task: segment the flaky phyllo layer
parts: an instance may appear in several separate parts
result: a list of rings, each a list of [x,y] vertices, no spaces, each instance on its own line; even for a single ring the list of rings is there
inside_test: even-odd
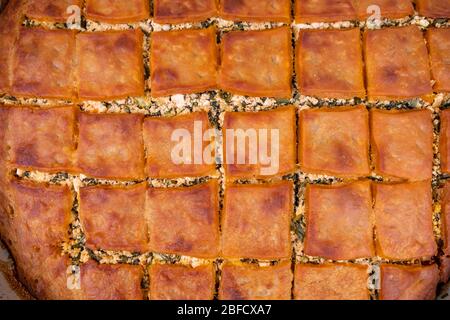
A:
[[[14,258],[17,278],[37,299],[435,299],[438,285],[448,281],[450,272],[450,159],[449,62],[450,56],[450,1],[372,0],[368,1],[214,0],[135,0],[126,2],[97,0],[9,0],[0,18],[0,235]],[[239,159],[239,146],[247,152]]]

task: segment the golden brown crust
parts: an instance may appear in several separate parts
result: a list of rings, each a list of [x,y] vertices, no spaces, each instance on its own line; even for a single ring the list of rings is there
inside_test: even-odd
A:
[[[222,217],[222,255],[227,258],[251,258],[268,260],[289,258],[291,254],[290,229],[290,222],[293,209],[293,183],[288,181],[278,183],[259,185],[226,185],[225,192],[224,207]]]
[[[375,212],[377,242],[376,240],[377,254],[381,257],[394,260],[404,260],[411,259],[430,258],[436,254],[437,248],[433,231],[433,222],[431,184],[430,181],[423,182],[396,184],[374,184]]]
[[[300,165],[303,171],[311,173],[322,174],[328,174],[336,176],[349,177],[356,177],[367,176],[370,174],[369,153],[369,114],[365,107],[360,106],[353,108],[326,109],[312,110],[302,110],[299,114],[300,137],[299,150]]]
[[[9,112],[10,108],[0,104],[0,141],[5,142],[0,144],[0,238],[6,243],[10,241],[12,231],[10,225],[12,214],[12,212],[8,195],[9,180],[8,173],[9,169],[8,156],[8,147],[6,141],[6,137],[7,133]]]
[[[6,4],[6,6],[2,12],[0,12],[0,37],[3,41],[0,41],[0,70],[3,70],[0,73],[0,93],[10,93],[13,73],[13,55],[15,50],[15,46],[10,44],[16,43],[24,17],[24,9],[27,1],[19,0],[9,0]]]
[[[154,0],[154,21],[158,23],[176,23],[199,22],[215,16],[217,13],[217,0]]]
[[[4,142],[0,144],[0,164],[5,164],[9,159],[9,148],[7,142],[6,144],[7,139],[7,135],[9,120],[9,116],[11,108],[6,106],[2,104],[0,104],[0,141]],[[5,170],[4,166],[0,167],[0,172]],[[0,178],[1,177],[1,173],[0,174]]]
[[[364,35],[367,88],[369,100],[398,100],[416,98],[421,98],[429,100],[432,93],[431,80],[427,48],[421,31],[416,25],[396,28],[386,28],[379,30],[374,30],[366,31]]]
[[[81,300],[142,300],[144,297],[141,287],[141,283],[143,276],[143,271],[142,266],[136,265],[101,265],[91,260],[80,266],[81,290],[77,298]]]
[[[280,22],[289,22],[291,19],[291,0],[222,0],[221,3],[219,13],[220,17],[224,19],[238,21],[265,22],[263,21]]]
[[[14,181],[10,184],[12,213],[9,227],[11,232],[10,247],[15,260],[19,277],[35,297],[41,299],[66,299],[72,297],[72,293],[66,287],[67,280],[66,271],[69,265],[69,258],[60,256],[62,243],[69,241],[68,231],[71,219],[72,197],[69,187],[65,186],[54,186],[25,182]]]
[[[217,181],[212,180],[205,184],[186,188],[150,188],[147,192],[147,207],[146,212],[149,223],[150,245],[151,251],[162,253],[166,253],[191,256],[202,258],[216,258],[219,253],[219,221],[218,186]]]
[[[290,300],[293,274],[292,275],[290,262],[283,262],[273,266],[263,267],[252,265],[235,265],[228,263],[224,265],[222,269],[220,286],[219,291],[219,300]]]
[[[431,28],[426,31],[428,47],[430,54],[431,69],[433,80],[435,81],[434,90],[438,92],[443,92],[450,93],[450,62],[449,64],[450,57],[450,28]]]
[[[11,74],[10,69],[12,57],[12,46],[8,45],[13,41],[13,34],[9,34],[8,38],[3,37],[3,33],[0,33],[0,36],[2,36],[2,41],[0,41],[0,69],[3,70],[0,74],[0,93],[4,93],[8,92],[10,87],[11,81]],[[0,31],[1,32],[1,28]]]
[[[321,257],[332,260],[351,260],[361,258],[369,258],[375,255],[375,251],[373,239],[373,217],[372,208],[371,185],[369,181],[365,181],[339,186],[329,186],[307,185],[305,200],[306,214],[306,229],[304,251],[306,255]]]
[[[338,1],[334,0],[295,0],[295,21],[299,23],[326,22],[333,22],[349,20],[356,20],[357,16],[356,8],[353,0],[342,0]]]
[[[381,281],[380,300],[434,300],[436,296],[437,285],[439,281],[439,268],[435,265],[429,266],[417,267],[394,265],[381,265]]]
[[[316,96],[324,98],[337,98],[348,99],[356,97],[365,98],[365,91],[363,73],[363,59],[362,48],[360,38],[360,28],[345,30],[308,30],[300,31],[296,51],[296,59],[297,81],[301,94],[309,96]]]
[[[221,59],[222,63],[219,72],[219,87],[223,90],[242,95],[255,96],[263,96],[281,98],[290,98],[292,95],[291,80],[292,76],[292,61],[291,30],[288,26],[273,29],[254,31],[233,31],[228,33],[223,36],[221,44]]]
[[[47,30],[36,28],[26,28],[24,27],[20,30],[19,39],[16,46],[13,62],[13,80],[11,90],[13,95],[27,97],[56,98],[73,100],[75,96],[75,83],[74,72],[75,50],[75,32],[68,30]]]
[[[137,252],[145,252],[148,248],[148,234],[147,223],[145,217],[145,209],[146,187],[145,183],[129,187],[103,186],[84,187],[80,189],[80,195],[79,214],[81,222],[86,238],[86,244],[90,249],[122,250]]]
[[[331,264],[319,265],[297,264],[295,269],[294,296],[295,300],[369,300],[370,297],[367,285],[368,281],[368,267],[363,265],[347,264]]]
[[[77,155],[77,163],[80,170],[87,175],[98,178],[137,179],[142,179],[145,177],[144,172],[144,152],[142,130],[143,116],[138,114],[92,114],[80,112],[78,116],[79,124],[79,133]]]
[[[400,19],[414,14],[414,8],[411,0],[357,0],[358,11],[358,15],[360,20],[365,20],[370,17],[377,12],[372,11],[371,9],[369,13],[367,12],[369,7],[374,5],[380,7],[380,12],[381,18]]]
[[[418,11],[421,16],[432,18],[450,18],[450,0],[416,0],[416,6]]]
[[[216,168],[215,162],[210,164],[206,163],[207,159],[203,157],[203,152],[208,147],[211,142],[203,141],[201,150],[197,150],[192,142],[195,137],[195,128],[201,128],[201,140],[207,131],[212,129],[206,112],[194,112],[186,115],[176,116],[172,118],[152,118],[146,118],[144,121],[143,130],[147,160],[146,167],[148,176],[152,178],[167,178],[205,176],[213,174]],[[188,142],[192,145],[190,149],[191,155],[183,163],[179,164],[174,163],[172,153],[178,145],[182,145],[184,140],[172,140],[175,130],[188,130],[184,132],[189,132],[191,140]],[[186,154],[180,152],[181,155],[177,153],[177,157],[186,156]],[[196,159],[195,155],[202,156],[202,159]],[[215,159],[213,150],[211,159]]]
[[[71,262],[69,256],[62,256],[59,251],[53,250],[41,254],[36,251],[30,254],[30,252],[22,252],[16,253],[14,257],[16,265],[18,278],[35,298],[43,300],[59,300],[76,299],[77,295],[77,291],[69,288],[67,283],[70,283],[70,268]]]
[[[443,249],[445,254],[450,255],[450,182],[447,181],[444,186],[442,198],[441,208],[442,210],[441,215],[442,233],[443,245]]]
[[[149,18],[150,14],[150,7],[148,1],[144,0],[129,0],[125,1],[103,0],[86,0],[86,18],[102,22],[115,23],[128,23],[135,22]]]
[[[11,228],[13,213],[9,195],[9,186],[7,182],[4,177],[0,177],[0,240],[7,244],[11,243],[14,235],[12,228]]]
[[[150,288],[149,296],[150,300],[212,300],[214,296],[215,286],[215,272],[212,264],[205,265],[194,268],[185,266],[164,264],[154,264],[149,267]]]
[[[371,129],[372,155],[374,159],[376,173],[385,177],[405,179],[416,181],[431,179],[432,175],[433,153],[433,131],[432,114],[430,110],[401,111],[389,111],[372,109],[370,114],[371,120]]]
[[[86,100],[109,100],[125,98],[129,96],[144,96],[144,90],[143,39],[143,33],[138,29],[136,30],[99,32],[91,33],[81,33],[77,35],[76,49],[78,60],[77,68],[78,90],[78,98]]]
[[[71,219],[72,197],[69,187],[65,186],[57,186],[33,183],[29,182],[21,182],[13,180],[10,186],[13,211],[13,219],[11,227],[14,233],[14,254],[21,251],[28,252],[31,250],[36,250],[41,254],[52,249],[59,249],[63,242],[68,241],[68,236],[69,224]]]
[[[27,106],[10,108],[9,117],[9,128],[7,136],[5,140],[9,147],[10,159],[11,163],[18,167],[25,169],[36,169],[46,171],[74,171],[73,160],[75,149],[75,111],[73,107],[60,107],[50,108],[26,107]]]
[[[15,29],[19,29],[22,24],[23,20],[25,16],[25,10],[27,6],[28,1],[20,0],[8,0],[7,2],[3,2],[4,9],[0,12],[0,32],[5,35],[8,31],[12,32],[14,28]],[[7,44],[10,45],[10,43]]]
[[[70,17],[75,12],[71,11],[67,12],[67,11],[70,6],[76,6],[81,9],[83,5],[83,0],[30,0],[26,12],[28,18],[40,21],[51,22],[58,22],[65,23]]]
[[[280,176],[292,172],[296,169],[296,115],[295,107],[291,106],[268,111],[250,112],[225,112],[223,128],[222,130],[225,149],[224,151],[225,169],[227,176],[231,181],[234,178],[266,178],[269,176]],[[266,153],[259,147],[261,142],[266,147],[261,141],[262,137],[267,137],[267,146]],[[249,145],[249,141],[253,141],[253,146],[256,146],[256,150]],[[238,159],[240,154],[244,161]],[[278,150],[278,158],[275,156]],[[269,161],[265,157],[271,157]],[[232,136],[234,143],[231,141]]]
[[[450,110],[442,110],[440,117],[441,121],[440,136],[440,155],[441,169],[443,173],[450,173]]]
[[[449,282],[450,278],[450,256],[448,257],[441,257],[440,274],[441,278],[441,282],[445,283]]]
[[[205,91],[217,88],[218,49],[216,38],[215,28],[211,27],[203,30],[181,30],[165,32],[156,32],[152,34],[151,57],[151,92],[152,96],[157,97],[181,93],[185,94]]]

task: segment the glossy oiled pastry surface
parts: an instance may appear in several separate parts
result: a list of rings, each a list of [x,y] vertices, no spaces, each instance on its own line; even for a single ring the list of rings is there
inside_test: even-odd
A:
[[[229,178],[252,178],[264,176],[273,176],[290,173],[295,171],[296,157],[295,143],[296,127],[296,112],[293,106],[288,106],[274,110],[258,112],[225,112],[223,128],[222,128],[224,144],[226,146],[232,143],[238,144],[240,136],[236,134],[237,130],[268,130],[267,145],[267,150],[272,150],[275,144],[280,145],[277,151],[279,155],[278,170],[274,171],[260,158],[252,165],[249,158],[251,153],[248,146],[245,149],[245,162],[240,164],[238,160],[239,154],[230,148],[224,150],[225,172]],[[272,133],[275,129],[278,134],[278,139],[272,139]]]
[[[284,98],[289,98],[292,94],[291,90],[292,70],[292,61],[291,30],[286,27],[282,27],[269,30],[257,31],[233,31],[224,35],[221,44],[221,65],[218,82],[219,86],[222,90],[229,91],[233,93],[254,96],[266,96]]]
[[[402,28],[374,30],[366,31],[364,35],[364,49],[366,65],[366,73],[368,97],[371,100],[381,100],[404,99],[415,97],[422,97],[426,99],[432,93],[429,60],[425,41],[421,30],[415,26],[400,27]]]
[[[340,264],[308,265],[296,264],[295,271],[294,298],[300,300],[368,300],[370,296],[367,287],[367,270],[365,266],[359,265]]]
[[[204,91],[217,87],[218,47],[216,43],[215,32],[215,28],[209,28],[204,30],[186,30],[154,33],[152,37],[151,56],[151,87],[153,96],[165,96],[179,92],[192,93]]]
[[[306,95],[328,98],[340,98],[363,97],[365,94],[363,71],[362,48],[360,40],[360,29],[351,29],[349,30],[325,30],[301,31],[297,45],[297,58],[296,65],[298,76],[298,82],[299,90]]]
[[[215,258],[219,253],[219,228],[218,201],[217,197],[218,187],[217,181],[213,180],[205,184],[186,188],[173,188],[168,190],[164,188],[154,188],[147,191],[146,213],[149,224],[149,244],[152,251],[157,252],[165,252],[175,254],[205,258]]]
[[[373,235],[373,220],[371,190],[371,186],[369,182],[360,182],[338,187],[320,186],[307,186],[305,198],[307,224],[305,238],[305,246],[304,250],[307,255],[314,256],[319,256],[333,260],[349,260],[373,256],[375,253],[375,248],[372,241]]]
[[[274,266],[263,267],[238,265],[223,265],[221,286],[219,289],[219,297],[223,300],[286,300],[290,299],[291,293],[290,287],[293,278],[290,263],[287,262]]]
[[[449,174],[450,170],[448,70],[450,33],[449,1],[376,0],[372,1],[330,0],[279,1],[227,0],[40,1],[10,0],[0,17],[0,237],[15,259],[17,277],[35,299],[228,300],[435,299],[439,283],[448,281],[450,270]],[[379,8],[382,21],[372,22],[369,9]],[[243,147],[244,155],[229,150],[229,146]]]
[[[336,176],[353,177],[368,175],[370,171],[369,150],[369,114],[366,108],[362,106],[358,106],[353,108],[327,108],[304,110],[300,111],[299,116],[299,133],[300,139],[299,148],[299,160],[302,171],[313,173],[325,173]]]

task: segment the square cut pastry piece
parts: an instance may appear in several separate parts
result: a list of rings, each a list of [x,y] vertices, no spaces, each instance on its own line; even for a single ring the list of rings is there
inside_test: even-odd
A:
[[[412,266],[390,265],[385,264],[381,266],[381,279],[380,300],[434,300],[436,297],[437,286],[439,281],[439,270],[436,265],[424,266]]]
[[[426,33],[430,56],[432,76],[435,82],[434,89],[437,92],[441,92],[450,93],[450,28],[429,28]]]
[[[224,209],[222,217],[222,255],[226,258],[249,258],[269,260],[286,259],[291,256],[290,223],[293,207],[293,183],[285,181],[280,183],[257,185],[227,185],[225,190]]]
[[[361,258],[368,258],[375,255],[375,251],[373,239],[373,219],[372,206],[371,185],[369,181],[365,181],[339,186],[329,186],[307,185],[305,200],[306,214],[306,229],[304,251],[306,255],[320,257],[331,260],[351,260]]]
[[[277,98],[291,98],[292,94],[291,82],[292,76],[292,60],[291,31],[289,27],[282,27],[268,30],[250,31],[233,31],[225,34],[222,39],[221,46],[221,59],[222,63],[219,73],[219,85],[220,89],[239,95],[272,97]]]
[[[428,52],[422,32],[416,25],[396,28],[386,28],[378,30],[372,30],[366,31],[364,36],[365,50],[366,73],[368,97],[370,101],[385,100],[404,100],[416,98],[421,98],[425,100],[431,100],[432,91]]]
[[[294,171],[296,167],[296,121],[295,108],[291,106],[268,111],[250,112],[226,112],[223,126],[225,170],[228,178],[253,178],[273,176],[279,176]]]
[[[11,94],[12,77],[14,72],[16,71],[12,64],[13,64],[13,54],[17,49],[17,41],[20,30],[23,29],[22,25],[24,21],[24,9],[28,6],[28,1],[16,0],[10,0],[8,1],[1,1],[3,9],[0,15],[0,71],[0,93]]]
[[[315,96],[323,98],[335,98],[348,99],[356,97],[365,98],[365,90],[363,72],[363,57],[360,32],[359,28],[346,30],[308,30],[300,31],[297,46],[296,64],[297,74],[297,81],[301,94],[309,96]]]
[[[144,183],[129,187],[109,186],[93,186],[80,188],[80,203],[79,212],[81,223],[85,232],[87,247],[93,250],[103,249],[108,250],[139,252],[145,252],[148,248],[148,233],[147,224],[145,216],[146,187]]]
[[[73,298],[71,291],[67,289],[67,278],[66,271],[70,263],[69,259],[61,256],[61,246],[69,241],[69,225],[71,220],[72,196],[69,186],[59,186],[27,182],[21,182],[14,180],[10,183],[11,199],[11,208],[13,213],[9,227],[12,235],[10,239],[10,248],[15,260],[19,278],[37,299],[64,299]]]
[[[406,179],[414,181],[431,179],[432,175],[433,153],[433,130],[432,115],[430,110],[400,111],[395,110],[393,111],[377,110],[373,109],[370,114],[371,118],[371,131],[372,155],[374,159],[376,173],[385,177],[402,179]]]
[[[185,23],[189,23],[204,21],[217,15],[217,0],[153,0],[154,16],[154,21],[162,24]]]
[[[78,7],[81,14],[81,9],[83,4],[83,0],[28,0],[28,6],[26,10],[26,16],[31,19],[48,22],[59,22],[64,23],[68,21],[73,15],[77,14],[76,8]]]
[[[144,138],[146,153],[146,167],[148,176],[152,178],[166,178],[206,176],[214,173],[216,166],[215,161],[214,138],[209,134],[213,132],[209,121],[207,112],[194,112],[189,114],[177,116],[169,118],[165,117],[153,117],[144,119]],[[174,141],[172,138],[179,139]]]
[[[63,242],[69,241],[68,233],[70,220],[71,220],[72,196],[70,189],[66,186],[58,186],[27,182],[21,182],[14,180],[10,183],[11,197],[11,205],[14,213],[12,218],[11,227],[13,232],[12,251],[19,254],[26,255],[31,259],[33,256],[40,259],[44,256],[61,248]]]
[[[295,269],[294,292],[294,298],[297,300],[369,300],[370,296],[367,284],[368,282],[368,270],[367,266],[352,264],[325,264],[319,265],[301,264],[297,264]]]
[[[369,156],[369,113],[362,105],[354,108],[349,107],[322,109],[301,110],[299,118],[300,122],[299,154],[301,169],[306,172],[320,174],[327,174],[344,177],[358,177],[370,175]]]
[[[204,184],[191,187],[171,188],[150,188],[147,192],[147,205],[146,212],[149,223],[150,245],[150,249],[155,252],[190,256],[202,258],[216,258],[219,253],[219,214],[218,193],[219,193],[217,181],[212,180]]]
[[[431,258],[436,254],[437,250],[433,229],[432,195],[430,181],[423,182],[396,184],[374,184],[375,214],[375,224],[377,236],[376,246],[377,254],[383,258],[394,260],[402,260],[426,258]]]
[[[61,254],[61,250],[53,250],[40,255],[38,252],[39,248],[35,247],[26,253],[24,252],[14,253],[14,258],[16,269],[14,274],[17,278],[34,298],[41,300],[71,300],[77,298],[76,290],[69,289],[67,283],[71,276],[71,261],[69,256]],[[34,252],[29,256],[30,252]]]
[[[149,267],[150,288],[149,295],[150,300],[211,300],[214,298],[215,286],[215,272],[213,264],[204,265],[193,268],[188,266],[164,264],[154,264]]]
[[[447,181],[444,186],[443,191],[441,205],[442,210],[441,215],[442,233],[443,245],[443,249],[444,253],[450,256],[450,182]]]
[[[30,107],[15,107],[9,109],[9,128],[5,142],[9,145],[10,162],[17,166],[26,169],[36,169],[46,171],[74,171],[73,160],[75,149],[75,109],[72,107],[54,107],[50,108]]]
[[[443,173],[450,174],[450,110],[443,110],[440,115],[441,120],[440,137],[440,155],[441,169]]]
[[[430,18],[450,18],[450,0],[417,0],[416,5],[419,15]]]
[[[86,175],[97,178],[138,179],[143,179],[145,162],[144,157],[144,149],[142,131],[143,116],[136,114],[92,114],[81,112],[78,117],[79,123],[79,133],[77,155],[77,167]]]
[[[163,32],[156,32],[152,34],[151,55],[151,94],[155,97],[165,96],[175,94],[185,94],[205,91],[216,88],[217,84],[218,47],[216,41],[215,28],[211,28],[200,30],[182,30]]]
[[[329,22],[334,22],[352,20],[357,20],[357,11],[355,1],[351,0],[295,0],[295,21],[298,23]]]
[[[431,179],[433,168],[433,126],[431,110],[399,111],[395,110],[393,111],[377,110],[373,109],[370,114],[371,120],[371,131],[372,150],[375,163],[375,169],[376,173],[385,177],[403,179],[414,181]]]
[[[414,14],[414,8],[411,0],[357,0],[358,11],[358,15],[360,20],[364,20],[372,18],[372,17],[377,18],[378,10],[376,7],[377,5],[380,9],[379,14],[380,14],[379,18],[400,19]]]
[[[81,281],[80,286],[81,289],[77,298],[81,300],[144,300],[144,295],[141,287],[141,283],[144,276],[142,266],[136,265],[119,264],[113,265],[99,264],[91,260],[80,266],[80,277]]]
[[[135,22],[149,18],[150,14],[150,10],[149,1],[145,0],[86,0],[86,17],[95,21],[111,23],[128,23]]]
[[[41,300],[77,300],[77,291],[69,288],[68,283],[73,277],[71,260],[68,255],[61,255],[60,249],[46,255],[42,255],[38,258],[16,259],[17,255],[14,256],[18,278],[25,286],[34,298]]]
[[[47,30],[36,28],[27,28],[23,27],[20,31],[13,60],[13,79],[11,91],[15,95],[24,97],[65,99],[69,100],[74,99],[75,95],[74,61],[75,57],[75,32],[67,30]]]
[[[78,90],[78,98],[84,100],[109,100],[120,99],[132,96],[144,96],[144,74],[143,51],[143,33],[139,30],[129,30],[127,31],[112,31],[88,33],[82,33],[78,34],[76,44],[78,61],[77,68]]]
[[[274,266],[267,266],[263,267],[256,265],[234,265],[230,263],[225,264],[222,269],[219,293],[219,300],[290,300],[291,297],[292,275],[290,262],[282,262]]]
[[[290,22],[291,18],[291,0],[222,0],[221,2],[219,14],[221,18],[229,20],[238,21],[263,22]]]

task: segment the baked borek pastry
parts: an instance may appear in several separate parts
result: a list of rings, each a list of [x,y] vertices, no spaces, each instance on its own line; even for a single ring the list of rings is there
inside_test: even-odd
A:
[[[325,264],[321,265],[305,264],[296,264],[295,269],[294,298],[298,300],[368,300],[370,297],[367,285],[367,275],[368,271],[366,266],[360,265],[338,264]]]

